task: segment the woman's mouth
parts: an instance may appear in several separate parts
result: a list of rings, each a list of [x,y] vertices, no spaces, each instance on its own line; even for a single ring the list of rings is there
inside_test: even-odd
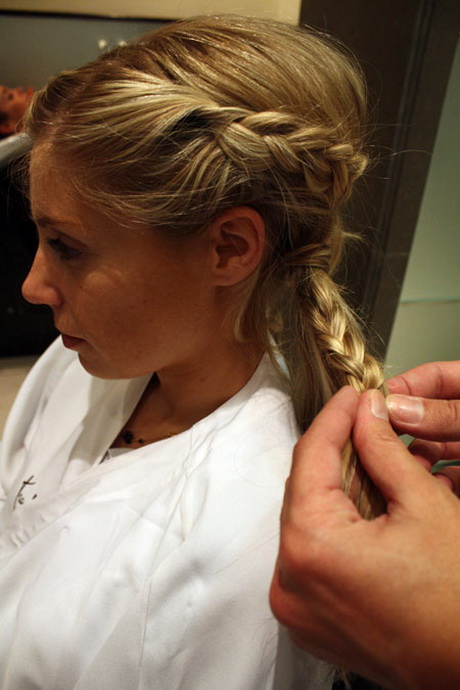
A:
[[[82,340],[84,339],[74,337],[63,333],[61,333],[62,341],[65,347],[69,349],[77,349],[80,344],[86,341]]]

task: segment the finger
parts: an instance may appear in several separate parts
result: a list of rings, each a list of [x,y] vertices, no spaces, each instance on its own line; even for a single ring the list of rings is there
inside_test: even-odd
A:
[[[414,439],[407,449],[415,456],[424,458],[431,466],[441,460],[455,460],[460,459],[460,443],[450,443],[434,442],[421,439]]]
[[[449,489],[452,493],[457,494],[454,484],[450,478],[441,473],[436,473],[434,476],[437,481],[438,481]]]
[[[354,443],[364,469],[384,495],[388,502],[396,501],[407,505],[419,500],[419,496],[432,485],[432,479],[428,472],[415,460],[394,431],[389,423],[384,398],[378,391],[367,391],[361,395],[356,424],[353,432]]]
[[[439,481],[447,486],[450,490],[459,495],[460,481],[460,467],[449,468],[442,466],[436,471],[436,465],[447,459],[451,459],[451,452],[454,459],[459,458],[460,444],[446,444],[416,439],[409,445],[408,449],[415,459],[430,472],[433,470],[433,476]],[[453,452],[452,446],[458,446],[457,452]]]
[[[390,394],[386,401],[392,423],[401,433],[409,433],[414,436],[435,441],[460,441],[460,400],[434,400],[395,394]]]
[[[294,452],[292,469],[284,509],[284,515],[292,517],[293,513],[299,510],[303,512],[315,505],[325,505],[325,500],[332,492],[341,493],[345,501],[351,503],[342,491],[341,454],[350,437],[352,428],[355,421],[358,405],[358,394],[350,387],[345,387],[331,398],[296,445]]]
[[[416,453],[418,452],[411,452],[412,457],[427,471],[430,472],[433,465],[436,464],[436,461],[432,461],[427,458],[422,454]],[[410,446],[409,449],[409,453],[410,451]]]
[[[454,484],[448,477],[436,471],[436,465],[443,459],[445,444],[425,441],[421,440],[415,440],[408,448],[409,451],[417,462],[418,462],[429,472],[433,472],[433,476],[441,482],[448,486],[449,489],[454,490]]]
[[[460,397],[460,361],[449,361],[424,364],[414,368],[398,376],[391,378],[386,382],[389,391],[393,394],[413,395],[426,398],[451,399]]]
[[[460,467],[445,467],[438,472],[434,475],[438,480],[444,482],[458,497],[460,494]]]
[[[431,472],[432,467],[441,459],[443,450],[443,444],[415,439],[408,447],[408,450],[414,458],[418,462],[428,471]]]

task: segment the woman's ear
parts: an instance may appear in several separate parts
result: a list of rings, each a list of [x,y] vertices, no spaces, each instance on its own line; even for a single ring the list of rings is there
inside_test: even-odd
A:
[[[225,286],[236,285],[252,274],[260,264],[265,247],[265,225],[259,213],[250,207],[240,206],[220,214],[211,224],[209,228],[209,235],[211,254],[211,265],[214,285]]]

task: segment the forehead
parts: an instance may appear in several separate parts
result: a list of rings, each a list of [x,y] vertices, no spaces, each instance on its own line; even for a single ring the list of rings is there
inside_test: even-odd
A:
[[[30,156],[29,173],[31,210],[33,218],[39,227],[53,227],[64,232],[70,230],[84,241],[91,236],[93,240],[102,237],[110,232],[114,239],[117,232],[127,232],[126,228],[114,222],[112,218],[84,201],[83,190],[79,191],[79,179],[71,171],[71,165],[66,165],[65,159],[56,156],[51,146],[47,144],[41,144],[33,148]]]
[[[30,153],[29,164],[29,175],[31,184],[40,184],[49,179],[66,173],[67,167],[65,161],[56,156],[54,149],[50,142],[47,141],[34,145]]]
[[[88,200],[88,194],[83,179],[74,173],[72,164],[63,157],[57,156],[52,146],[46,141],[35,146],[30,154],[29,173],[31,212],[38,226],[52,226],[58,229],[74,229],[82,240],[90,238],[102,240],[107,236],[113,242],[144,233],[148,229],[123,220],[120,216],[97,208],[95,204]]]
[[[64,164],[56,158],[51,149],[46,143],[33,148],[30,156],[29,171],[30,197],[32,214],[36,217],[56,215],[57,211],[75,215],[76,203],[75,193],[71,193],[72,187],[69,175]]]

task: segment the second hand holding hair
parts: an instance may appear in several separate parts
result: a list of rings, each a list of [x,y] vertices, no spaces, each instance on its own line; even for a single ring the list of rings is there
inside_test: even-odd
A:
[[[392,690],[453,690],[460,687],[460,667],[456,660],[460,626],[460,557],[457,550],[460,503],[450,489],[459,490],[459,468],[448,468],[434,478],[425,470],[441,459],[458,457],[460,434],[459,416],[460,410],[459,361],[420,366],[388,382],[388,388],[394,395],[420,395],[415,407],[424,406],[418,421],[403,421],[395,413],[395,402],[411,406],[411,399],[389,399],[393,422],[399,431],[421,436],[408,451],[390,426],[385,401],[378,391],[365,392],[360,398],[349,388],[343,389],[331,399],[296,446],[292,472],[288,483],[282,517],[280,553],[271,589],[271,604],[276,615],[287,625],[296,643],[320,657],[357,672]],[[371,521],[363,520],[341,488],[340,466],[342,450],[351,434],[365,470],[380,488],[388,504],[386,513]]]

